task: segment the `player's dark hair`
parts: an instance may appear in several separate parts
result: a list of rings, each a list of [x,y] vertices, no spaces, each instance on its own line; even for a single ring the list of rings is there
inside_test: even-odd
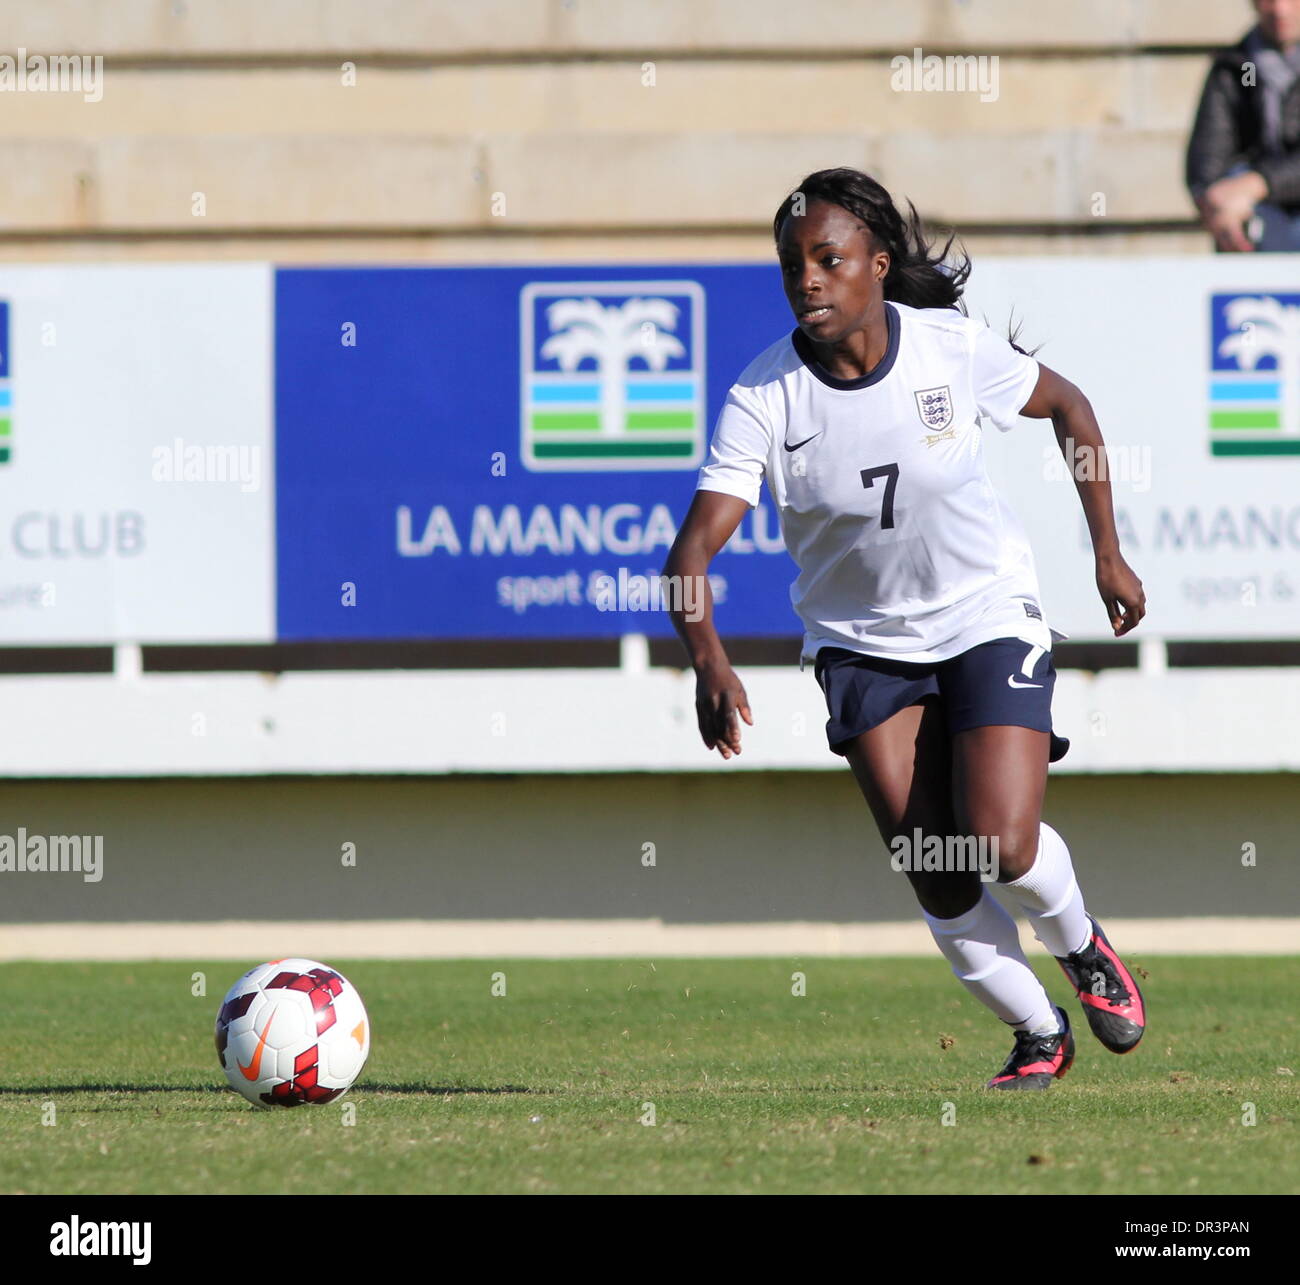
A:
[[[934,242],[927,238],[919,215],[910,200],[908,217],[904,218],[883,186],[861,171],[843,167],[812,172],[782,203],[773,222],[774,239],[779,241],[782,224],[802,197],[801,210],[818,200],[837,205],[862,220],[879,246],[889,254],[890,265],[883,283],[884,298],[917,308],[961,308],[961,293],[970,272],[970,259],[963,252],[957,262],[947,262],[957,236],[953,233],[938,253],[934,253]]]
[[[966,314],[962,294],[971,270],[971,260],[953,232],[936,252],[937,241],[927,237],[921,217],[909,199],[907,217],[900,213],[887,190],[870,176],[852,168],[842,167],[813,172],[782,202],[773,221],[774,240],[779,242],[782,225],[799,201],[801,212],[816,199],[839,206],[862,221],[880,248],[888,252],[890,265],[883,283],[884,298],[916,308],[951,308]],[[1010,341],[1017,351],[1025,352],[1011,335]],[[951,253],[955,244],[959,247],[956,257]]]

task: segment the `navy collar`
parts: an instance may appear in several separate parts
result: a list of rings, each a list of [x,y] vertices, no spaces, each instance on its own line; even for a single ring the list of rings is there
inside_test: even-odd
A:
[[[794,349],[804,364],[817,379],[827,386],[838,390],[851,391],[869,387],[879,382],[889,374],[896,360],[900,344],[901,322],[900,314],[890,301],[885,301],[888,337],[886,351],[875,367],[864,376],[852,379],[843,379],[833,376],[816,358],[809,340],[801,328],[796,327],[791,336]]]

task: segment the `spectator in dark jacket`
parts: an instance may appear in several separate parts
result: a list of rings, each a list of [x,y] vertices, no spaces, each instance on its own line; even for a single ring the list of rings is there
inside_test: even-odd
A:
[[[1196,115],[1186,160],[1186,183],[1219,251],[1281,250],[1300,251],[1300,0],[1253,0],[1258,23],[1237,45],[1217,55],[1209,72]]]

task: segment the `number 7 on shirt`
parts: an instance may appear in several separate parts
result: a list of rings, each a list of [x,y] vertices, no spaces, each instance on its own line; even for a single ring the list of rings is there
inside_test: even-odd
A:
[[[871,489],[876,478],[887,477],[881,511],[881,528],[894,528],[893,511],[893,500],[899,472],[897,463],[892,463],[861,470],[862,482],[865,488]]]

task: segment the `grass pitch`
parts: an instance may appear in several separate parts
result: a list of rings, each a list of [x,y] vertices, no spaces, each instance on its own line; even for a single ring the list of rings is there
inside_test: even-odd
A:
[[[1296,1078],[1300,961],[1292,958],[1158,958],[1143,985],[1153,1023],[1138,1050],[1119,1058],[1095,1043],[1061,975],[1035,959],[1053,997],[1068,1006],[1079,1049],[1073,1070],[1047,1093],[997,1094],[981,1087],[1010,1051],[1010,1033],[967,996],[940,959],[420,962],[330,960],[359,987],[373,1022],[372,1056],[356,1087],[334,1105],[257,1111],[227,1088],[211,1041],[214,1016],[224,990],[252,963],[12,964],[0,966],[0,1191],[7,1193],[506,1193],[1260,1193],[1300,1191]],[[208,995],[191,996],[192,973],[206,973]],[[492,996],[494,972],[505,973],[507,995]],[[806,997],[791,994],[796,971],[806,974]],[[343,1105],[355,1104],[355,1125],[343,1125]]]

